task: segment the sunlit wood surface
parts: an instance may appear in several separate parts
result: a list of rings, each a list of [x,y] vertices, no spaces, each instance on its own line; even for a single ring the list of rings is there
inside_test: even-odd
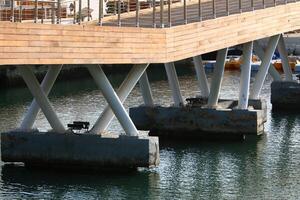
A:
[[[210,19],[200,22],[195,22],[184,25],[173,26],[170,28],[157,28],[127,27],[105,26],[101,27],[93,25],[55,25],[20,23],[0,22],[0,65],[15,64],[96,64],[162,63],[180,60],[205,53],[270,36],[281,33],[300,29],[300,2],[299,2],[247,12],[239,13],[214,19]]]

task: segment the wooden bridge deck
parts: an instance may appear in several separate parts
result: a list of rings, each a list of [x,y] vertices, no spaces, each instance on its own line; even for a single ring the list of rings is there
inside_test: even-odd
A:
[[[183,59],[250,41],[259,39],[281,33],[300,29],[300,2],[295,2],[284,5],[235,14],[214,19],[210,19],[200,22],[195,22],[184,25],[173,26],[169,28],[123,27],[111,26],[104,26],[100,27],[92,24],[76,25],[55,25],[20,23],[0,22],[0,65],[37,64],[105,64],[150,63],[164,63]],[[129,13],[122,16],[123,20],[127,18],[130,25],[133,14]],[[183,23],[177,20],[174,9],[173,18],[173,25]],[[111,23],[115,22],[113,17],[105,21]],[[192,11],[188,10],[189,15],[188,18],[192,20]],[[194,9],[192,4],[188,4],[190,9]]]

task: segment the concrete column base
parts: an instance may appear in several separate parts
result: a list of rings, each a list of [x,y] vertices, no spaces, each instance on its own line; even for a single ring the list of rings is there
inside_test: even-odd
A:
[[[271,96],[272,110],[276,111],[277,110],[295,111],[299,112],[300,108],[300,83],[295,82],[279,81],[273,81],[271,85]]]
[[[128,168],[133,169],[139,167],[151,167],[159,165],[159,145],[157,137],[144,137],[122,136],[113,138],[111,137],[102,137],[98,135],[86,134],[61,133],[25,132],[9,132],[1,134],[1,157],[3,162],[22,162],[29,166],[40,167],[46,166],[48,168],[63,168],[70,169],[74,168],[85,169],[92,169],[96,170],[101,169],[110,169],[123,170]]]
[[[205,136],[219,137],[242,136],[247,134],[252,135],[259,135],[263,133],[264,129],[264,124],[267,119],[267,111],[266,102],[259,100],[249,100],[249,110],[241,110],[235,109],[239,102],[230,100],[219,100],[219,107],[215,109],[204,108],[207,101],[200,98],[194,98],[188,100],[194,103],[189,103],[184,107],[160,107],[162,106],[148,107],[142,106],[130,108],[130,116],[136,126],[140,130],[150,130],[150,135],[153,135],[161,137],[172,137],[176,138],[179,137],[184,138],[193,137],[207,137]]]

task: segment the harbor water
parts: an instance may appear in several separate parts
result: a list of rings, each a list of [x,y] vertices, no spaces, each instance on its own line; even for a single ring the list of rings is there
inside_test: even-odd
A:
[[[244,141],[198,141],[166,142],[160,146],[160,166],[151,169],[141,168],[134,172],[123,173],[117,172],[107,172],[91,173],[87,171],[74,172],[41,170],[33,170],[27,169],[20,165],[13,166],[0,163],[0,199],[300,199],[300,115],[293,113],[272,113],[270,101],[270,84],[272,79],[268,76],[260,97],[268,101],[268,120],[265,126],[265,134],[259,138],[251,138]],[[50,95],[50,100],[58,116],[65,125],[75,120],[88,121],[93,124],[97,119],[106,104],[103,97],[92,80],[88,79],[60,82],[56,83]],[[4,132],[18,127],[26,110],[32,99],[27,87],[0,89],[0,132]],[[171,94],[163,68],[151,68],[149,72],[155,104],[170,105],[172,101]],[[194,69],[187,67],[180,67],[178,70],[181,89],[184,98],[193,97],[199,94]],[[226,71],[222,85],[221,98],[237,98],[239,86],[239,71]],[[132,106],[136,106],[144,102],[137,85],[131,93],[125,103],[127,109]],[[40,113],[35,124],[40,130],[50,130],[49,125],[42,113]],[[116,88],[125,77],[127,73],[115,73],[108,77]],[[125,134],[116,119],[108,129],[116,134]],[[209,82],[213,73],[207,71]]]

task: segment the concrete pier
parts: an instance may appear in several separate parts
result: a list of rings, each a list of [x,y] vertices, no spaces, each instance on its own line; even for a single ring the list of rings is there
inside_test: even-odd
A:
[[[55,133],[49,132],[45,133],[41,132],[9,132],[1,134],[1,158],[3,162],[22,162],[29,166],[34,166],[51,168],[82,169],[91,169],[95,170],[100,169],[115,169],[119,170],[130,169],[134,169],[138,167],[151,167],[159,165],[159,152],[158,137],[135,137],[131,136],[105,137],[99,135],[89,134],[59,133]]]
[[[204,105],[207,103],[207,100],[196,98],[194,99],[187,99],[191,102],[183,107],[164,107],[160,106],[150,107],[142,106],[130,108],[130,116],[136,126],[140,130],[150,130],[150,135],[153,135],[161,137],[180,138],[208,137],[212,136],[225,137],[230,136],[255,135],[259,135],[263,133],[264,129],[264,124],[267,119],[266,113],[267,109],[265,102],[260,100],[249,100],[249,106],[247,110],[237,109],[238,101],[228,100],[219,100],[217,109],[206,108]]]
[[[275,110],[298,111],[299,113],[300,105],[300,83],[288,81],[273,81],[271,85],[271,96],[272,110],[277,111]]]

